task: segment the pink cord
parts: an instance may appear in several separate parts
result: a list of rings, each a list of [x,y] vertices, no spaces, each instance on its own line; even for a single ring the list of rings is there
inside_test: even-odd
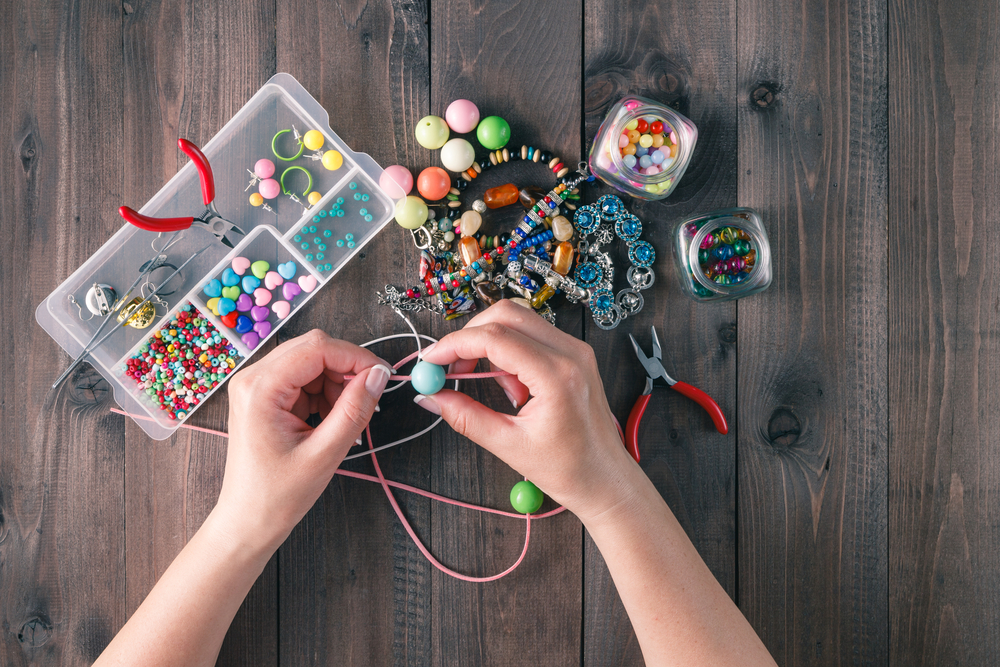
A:
[[[537,519],[547,518],[565,511],[565,507],[561,506],[548,512],[533,516],[493,509],[448,498],[432,492],[398,482],[387,480],[384,476],[374,451],[371,457],[377,476],[342,469],[338,469],[335,474],[377,483],[381,485],[391,505],[406,531],[416,546],[429,562],[442,572],[463,581],[478,583],[497,580],[509,574],[521,564],[528,550],[530,539],[532,518]],[[439,562],[422,543],[408,521],[393,494],[390,487],[417,494],[433,500],[469,509],[525,520],[526,526],[524,546],[520,555],[514,564],[499,574],[486,577],[474,577],[462,574],[451,569]],[[446,375],[446,379],[477,379],[506,376],[511,374],[503,371],[454,374]],[[180,427],[229,438],[228,433],[221,431],[181,423]],[[111,412],[128,416],[134,419],[152,420],[151,417],[134,415],[113,407]],[[365,431],[370,449],[374,449],[369,427],[366,425]],[[395,381],[410,381],[410,376],[394,376],[389,379]],[[401,366],[418,355],[413,353],[395,365]],[[353,379],[354,375],[344,375],[345,380]]]

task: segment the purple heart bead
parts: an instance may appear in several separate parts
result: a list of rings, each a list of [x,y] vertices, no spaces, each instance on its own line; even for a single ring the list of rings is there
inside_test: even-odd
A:
[[[271,331],[272,327],[269,321],[263,320],[263,321],[257,322],[253,325],[253,329],[259,336],[261,340],[267,337]]]
[[[253,306],[250,311],[251,316],[255,322],[259,322],[267,319],[270,313],[270,311],[267,307],[263,306]]]
[[[296,282],[285,282],[282,287],[282,295],[285,300],[291,302],[295,297],[301,293],[301,288]]]
[[[253,306],[253,299],[247,294],[241,294],[236,301],[236,309],[240,312],[246,312],[250,310]]]
[[[257,333],[251,331],[242,335],[241,339],[244,344],[249,350],[253,350],[260,342],[260,338]]]

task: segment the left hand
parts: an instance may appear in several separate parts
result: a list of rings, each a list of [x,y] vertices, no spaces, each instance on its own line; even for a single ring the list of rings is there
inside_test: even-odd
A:
[[[229,382],[230,409],[229,414],[230,435],[224,481],[216,510],[227,525],[241,537],[275,550],[321,495],[345,456],[368,423],[390,375],[389,365],[367,350],[345,341],[333,339],[323,332],[315,330],[280,345],[259,362],[236,374]],[[323,421],[314,429],[304,422],[313,413],[319,413]],[[346,384],[343,375],[352,373],[357,376]]]

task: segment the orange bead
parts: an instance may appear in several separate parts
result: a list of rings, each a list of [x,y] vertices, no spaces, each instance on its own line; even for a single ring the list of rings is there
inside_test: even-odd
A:
[[[509,183],[504,185],[488,189],[484,195],[483,200],[488,208],[493,209],[504,207],[517,202],[519,190],[514,184]]]
[[[468,237],[462,237],[459,243],[459,250],[464,264],[467,266],[479,259],[482,255],[477,238]]]
[[[634,145],[639,139],[641,135],[638,130],[632,129],[634,130],[629,130],[627,134],[629,142]]]
[[[636,151],[636,144],[631,143],[622,149],[622,155],[634,155]]]
[[[663,134],[653,134],[652,137],[652,147],[661,147],[664,143],[664,138]]]
[[[555,250],[552,262],[552,267],[555,272],[563,276],[567,275],[573,264],[573,244],[567,241],[559,244]]]
[[[448,194],[450,187],[450,178],[447,172],[443,169],[439,167],[430,167],[423,170],[418,177],[417,182],[417,187],[419,194],[429,201],[437,201],[443,199]]]

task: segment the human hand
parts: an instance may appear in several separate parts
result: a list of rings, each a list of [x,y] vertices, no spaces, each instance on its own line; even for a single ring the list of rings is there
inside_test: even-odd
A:
[[[480,358],[488,358],[494,366],[513,375],[496,378],[519,411],[514,417],[493,411],[465,394],[445,389],[430,397],[418,396],[415,402],[433,413],[442,415],[452,428],[495,454],[585,521],[632,499],[632,476],[640,469],[626,452],[608,404],[592,347],[552,326],[533,312],[505,299],[470,320],[462,330],[449,334],[425,352],[422,359],[440,365],[453,364],[454,373],[471,372]]]
[[[225,474],[217,509],[225,518],[224,523],[244,537],[249,536],[275,550],[320,496],[346,454],[369,421],[391,373],[387,364],[367,350],[315,330],[282,344],[257,363],[236,374],[229,382],[230,409],[229,414],[230,435]],[[313,413],[319,413],[323,421],[314,429],[304,422]],[[345,384],[343,375],[354,373],[356,377]]]

